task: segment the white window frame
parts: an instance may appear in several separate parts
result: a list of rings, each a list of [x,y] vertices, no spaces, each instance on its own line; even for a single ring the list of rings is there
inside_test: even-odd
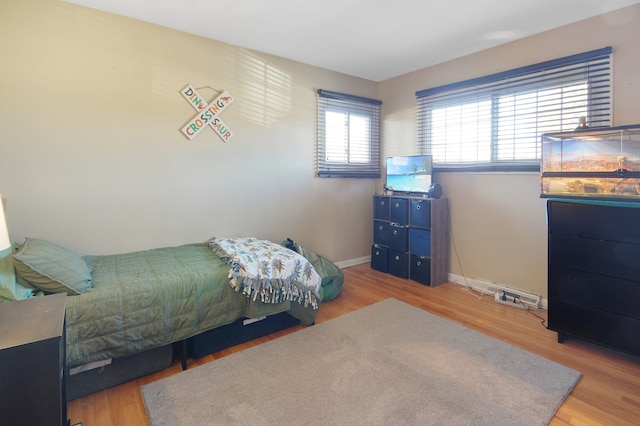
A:
[[[380,109],[381,101],[347,94],[328,91],[320,89],[318,93],[317,154],[317,176],[322,177],[355,178],[380,178]]]

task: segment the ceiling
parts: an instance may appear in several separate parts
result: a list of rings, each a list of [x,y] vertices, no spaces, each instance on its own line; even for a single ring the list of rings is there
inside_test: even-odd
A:
[[[375,81],[381,81],[511,41],[634,4],[640,0],[445,0],[438,1],[418,0],[134,0],[65,0],[73,3],[129,17],[339,72]]]

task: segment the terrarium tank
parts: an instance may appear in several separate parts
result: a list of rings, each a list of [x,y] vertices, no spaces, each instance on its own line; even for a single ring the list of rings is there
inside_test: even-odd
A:
[[[541,136],[542,151],[541,158],[541,197],[576,198],[633,201],[640,201],[640,125],[588,129],[584,128],[573,132],[547,133]]]

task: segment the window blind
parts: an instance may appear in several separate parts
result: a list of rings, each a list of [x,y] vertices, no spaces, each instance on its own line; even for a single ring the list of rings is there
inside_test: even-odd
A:
[[[541,151],[540,134],[548,132],[571,131],[577,127],[581,117],[586,117],[589,127],[611,126],[611,81],[612,51],[611,47],[599,49],[465,81],[416,92],[417,102],[417,140],[419,153],[432,154],[435,168],[442,169],[509,170],[538,170]]]
[[[362,97],[319,89],[318,93],[317,154],[317,175],[321,177],[364,178],[380,178],[380,109],[381,101]]]

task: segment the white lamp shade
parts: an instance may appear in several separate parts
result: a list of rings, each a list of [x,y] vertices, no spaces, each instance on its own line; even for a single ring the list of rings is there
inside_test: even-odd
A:
[[[11,242],[9,236],[5,218],[4,211],[4,207],[1,201],[2,198],[0,194],[0,250],[4,250],[11,247]]]

